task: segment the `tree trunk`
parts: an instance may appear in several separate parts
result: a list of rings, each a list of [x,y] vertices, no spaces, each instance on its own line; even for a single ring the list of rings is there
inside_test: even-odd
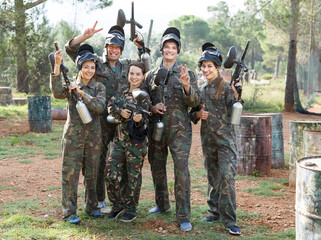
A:
[[[297,43],[298,26],[299,14],[299,4],[300,0],[291,0],[291,6],[290,29],[290,37],[289,46],[288,57],[287,76],[285,92],[285,103],[284,105],[285,111],[289,112],[293,112],[295,111],[294,100],[294,81],[296,81],[296,65]]]
[[[23,1],[24,0],[15,0],[15,31],[16,53],[16,59],[17,81],[17,90],[20,92],[29,93],[28,76],[27,58],[26,47],[26,29],[25,24],[26,20],[25,7]]]
[[[279,70],[279,65],[281,57],[281,55],[279,54],[277,55],[276,64],[274,76],[274,80],[276,80],[278,76]]]
[[[255,56],[255,53],[253,48],[252,50],[251,59],[252,57],[251,65],[251,69],[254,69],[255,65],[255,58],[254,60]]]

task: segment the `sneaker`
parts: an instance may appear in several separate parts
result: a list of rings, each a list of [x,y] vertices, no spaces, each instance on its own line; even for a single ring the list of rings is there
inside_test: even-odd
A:
[[[121,221],[126,222],[130,222],[134,220],[135,218],[136,220],[136,215],[135,215],[131,213],[125,212],[121,219]]]
[[[236,226],[230,226],[225,228],[225,230],[229,231],[230,234],[235,235],[241,235],[241,231],[239,227],[235,225]]]
[[[214,216],[208,216],[202,219],[203,222],[214,223],[219,222],[219,218],[215,218]]]
[[[191,226],[190,222],[184,222],[180,224],[180,229],[183,231],[190,231],[192,228],[192,224]]]
[[[170,212],[170,208],[164,211],[161,211],[158,207],[158,206],[155,207],[149,210],[149,213],[153,214],[157,214],[161,212]]]
[[[77,217],[74,217],[68,220],[69,223],[77,225],[80,224],[81,220]]]
[[[99,208],[101,213],[110,213],[111,211],[111,210],[106,201],[101,202],[99,205],[98,203],[98,208]]]
[[[115,219],[119,217],[119,215],[123,213],[124,209],[123,209],[119,211],[115,211],[113,210],[108,214],[108,218],[112,219],[113,217]]]
[[[92,213],[91,216],[97,218],[103,218],[104,216],[102,213],[97,211],[97,212]]]

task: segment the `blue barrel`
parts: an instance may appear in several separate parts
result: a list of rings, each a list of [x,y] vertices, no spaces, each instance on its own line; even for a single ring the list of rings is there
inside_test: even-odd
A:
[[[296,203],[295,207],[296,211],[296,239],[299,240],[320,240],[321,238],[321,156],[317,156],[313,157],[308,157],[300,159],[296,163],[297,167],[296,182]]]
[[[42,132],[43,133],[50,132],[52,129],[52,122],[51,105],[51,101],[50,96],[35,96],[31,97],[28,97],[28,119],[30,130],[30,131],[38,133]]]
[[[271,123],[272,131],[272,143],[271,162],[271,168],[282,168],[285,166],[284,159],[284,149],[283,128],[283,120],[282,113],[259,113],[254,115],[271,116],[272,118],[272,125]]]

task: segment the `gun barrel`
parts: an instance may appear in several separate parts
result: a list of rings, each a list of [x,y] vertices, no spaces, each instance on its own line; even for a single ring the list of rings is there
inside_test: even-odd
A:
[[[242,62],[245,58],[245,56],[247,52],[249,46],[250,40],[248,40],[245,48],[242,55],[241,60]]]

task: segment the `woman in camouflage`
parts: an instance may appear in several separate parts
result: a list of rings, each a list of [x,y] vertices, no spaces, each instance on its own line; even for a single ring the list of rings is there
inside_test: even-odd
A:
[[[111,99],[108,104],[108,112],[119,121],[114,139],[112,143],[110,155],[107,161],[106,172],[107,191],[109,199],[113,205],[112,211],[108,215],[109,218],[117,218],[122,212],[126,212],[122,215],[121,221],[126,222],[131,222],[136,218],[138,201],[142,182],[142,176],[141,172],[144,158],[147,152],[147,134],[148,126],[147,119],[148,117],[146,113],[136,112],[130,110],[128,104],[144,110],[148,111],[150,106],[150,99],[147,93],[142,91],[145,97],[141,98],[142,101],[138,102],[137,98],[135,99],[135,94],[140,92],[139,88],[144,78],[145,71],[145,67],[143,63],[134,61],[129,65],[128,80],[129,84],[125,87],[119,90]],[[128,180],[124,185],[126,188],[126,194],[122,196],[121,181],[127,175]]]
[[[222,221],[227,231],[231,234],[240,236],[241,232],[236,222],[236,207],[235,184],[234,177],[237,171],[236,162],[236,151],[234,141],[232,134],[231,118],[232,106],[238,99],[239,95],[234,86],[240,86],[240,83],[230,86],[229,82],[223,79],[220,73],[220,69],[222,64],[222,56],[218,49],[211,43],[205,43],[202,47],[203,52],[198,65],[208,82],[200,86],[201,98],[201,104],[196,108],[192,109],[191,114],[191,119],[195,124],[202,119],[201,130],[201,136],[204,164],[207,172],[208,184],[207,202],[209,206],[208,216],[202,220],[205,222],[215,222]]]
[[[69,86],[63,85],[60,78],[61,64],[64,59],[60,50],[55,53],[55,60],[54,71],[51,75],[50,87],[55,98],[60,99],[68,98],[67,108],[68,110],[67,120],[65,124],[62,142],[63,153],[62,180],[62,195],[63,219],[73,224],[78,224],[82,221],[76,216],[77,204],[77,193],[80,171],[84,173],[85,195],[85,212],[93,217],[103,217],[104,215],[99,211],[96,191],[97,175],[102,141],[101,138],[101,129],[99,115],[104,109],[106,105],[105,87],[102,83],[96,82],[93,78],[96,67],[96,58],[90,45],[84,44],[79,49],[77,56],[76,63],[79,73],[75,82],[71,82]],[[81,99],[88,109],[93,120],[88,123],[84,124],[76,108],[77,102],[72,96],[76,96]]]

